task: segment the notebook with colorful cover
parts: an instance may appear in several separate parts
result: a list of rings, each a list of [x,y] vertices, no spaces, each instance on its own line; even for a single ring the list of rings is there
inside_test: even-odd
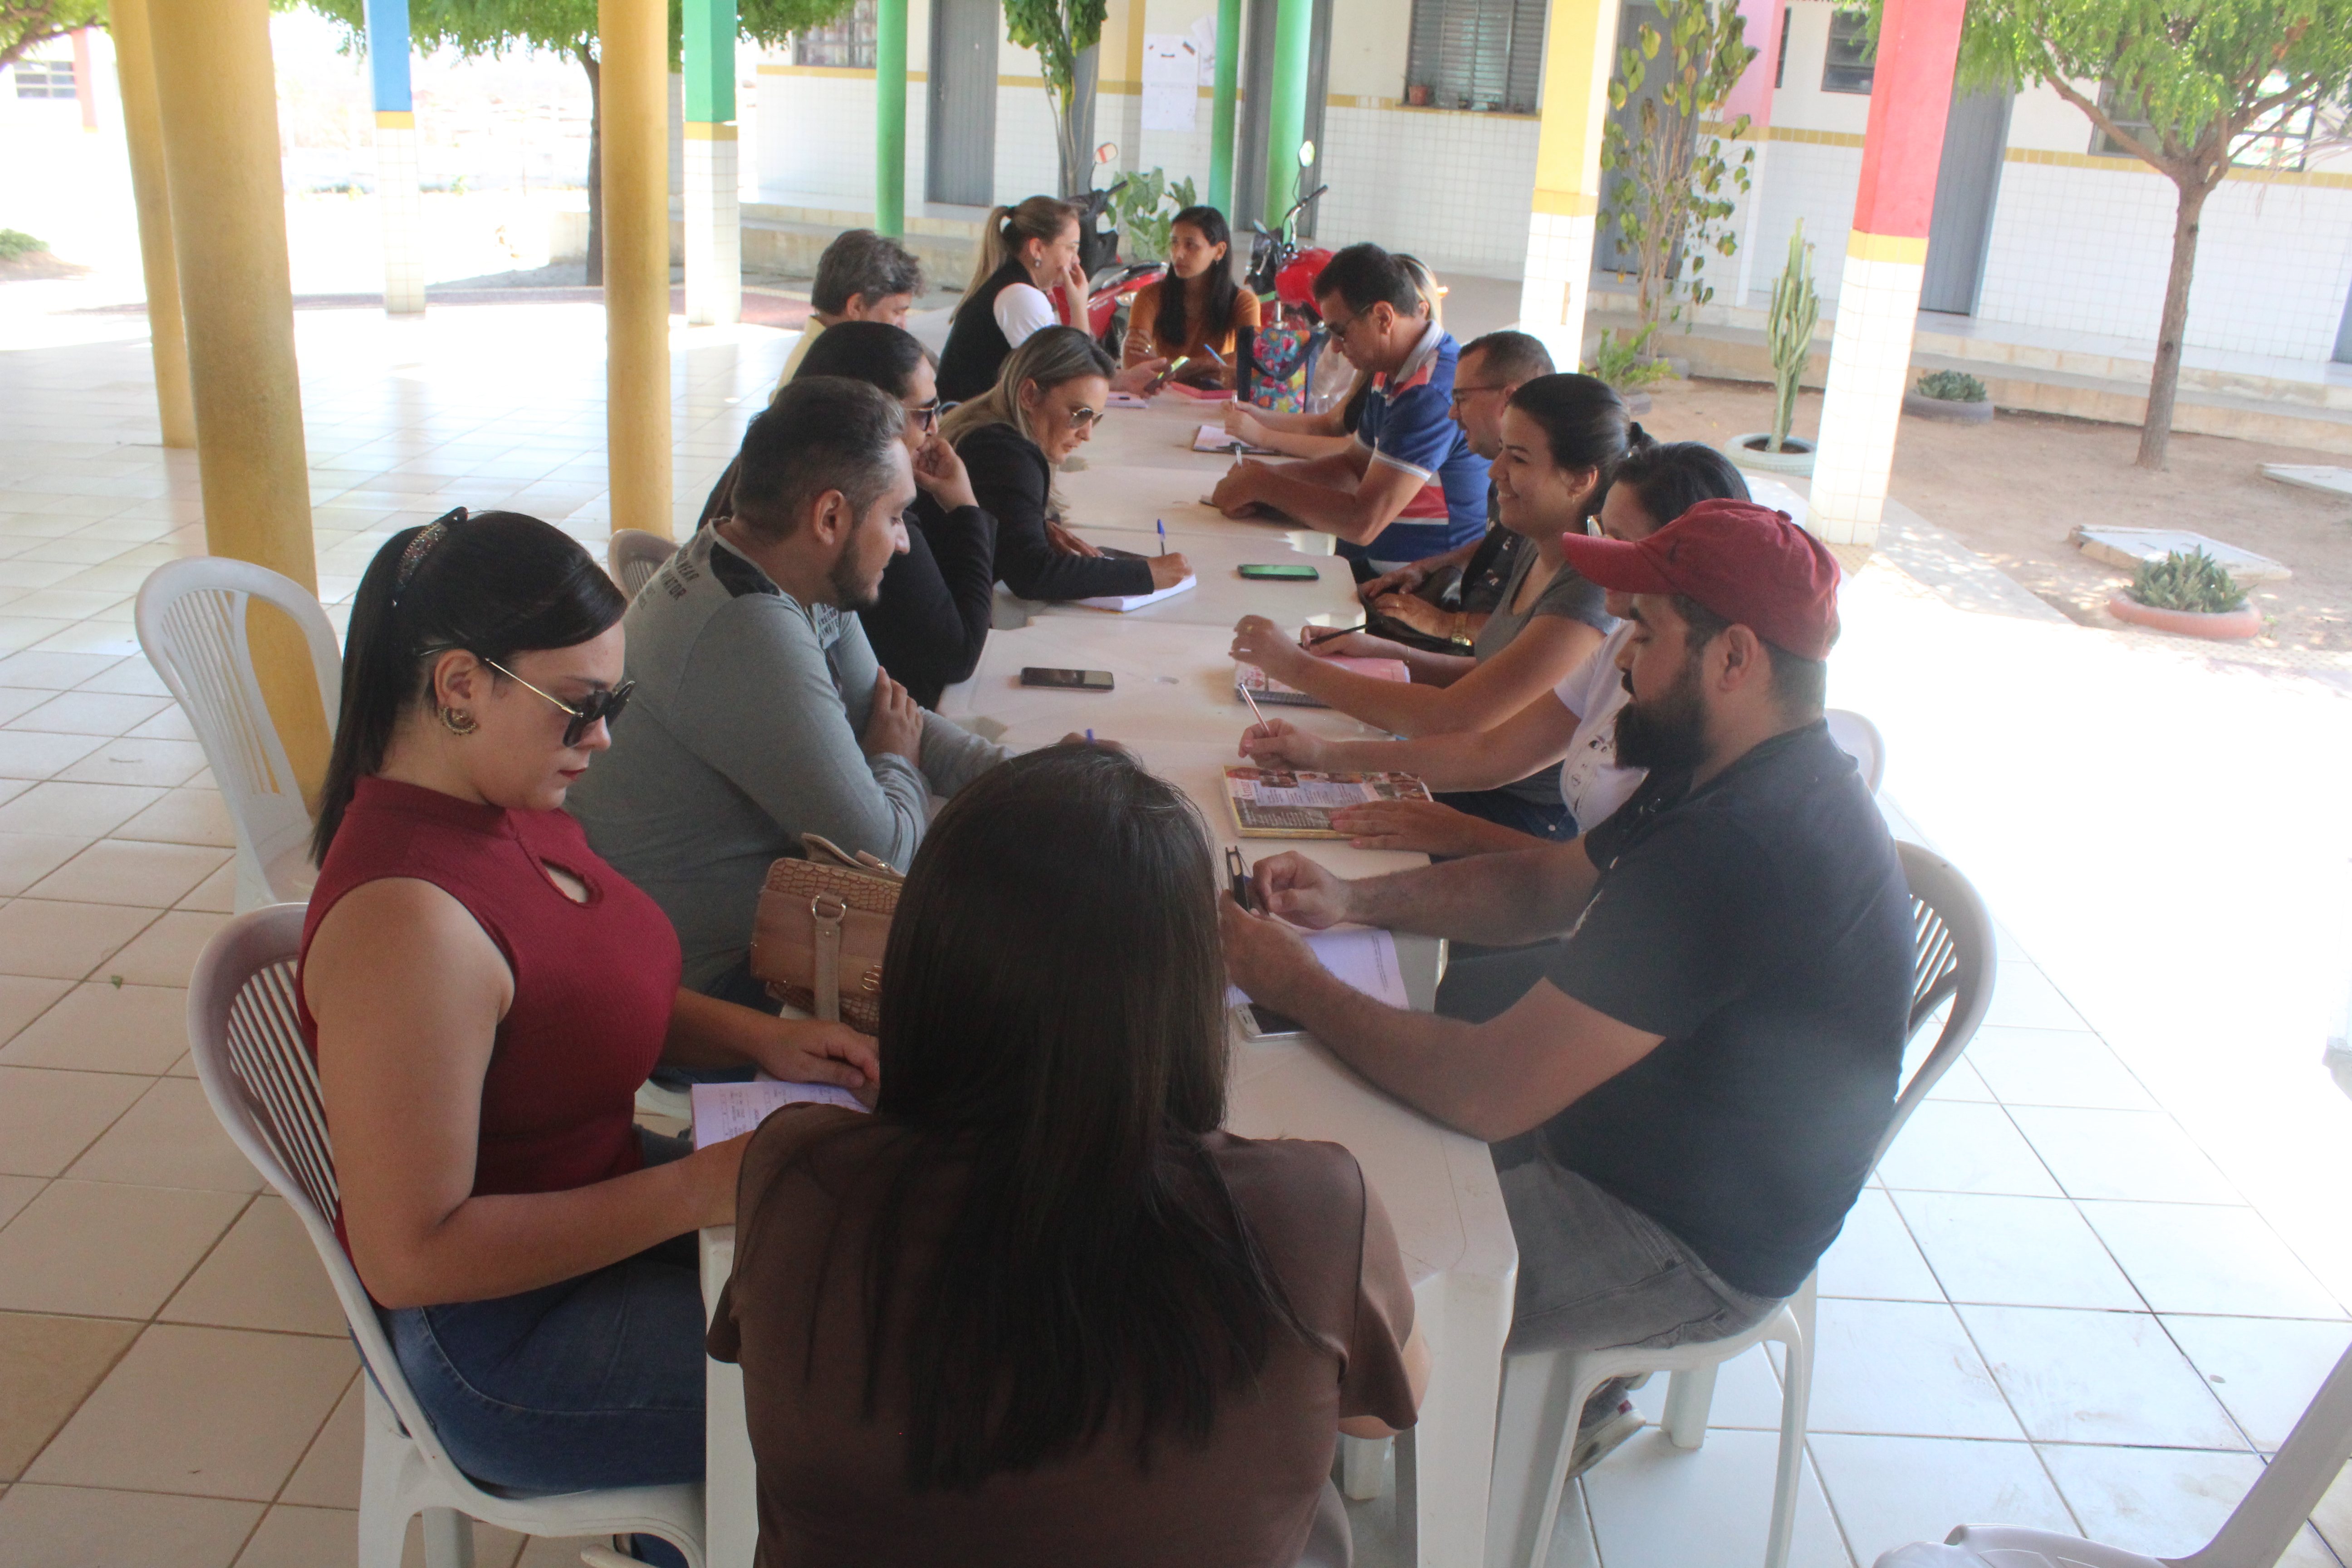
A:
[[[1336,839],[1350,837],[1331,826],[1332,813],[1347,807],[1383,800],[1431,800],[1428,787],[1414,775],[1388,772],[1327,772],[1226,764],[1223,771],[1227,801],[1240,837]]]

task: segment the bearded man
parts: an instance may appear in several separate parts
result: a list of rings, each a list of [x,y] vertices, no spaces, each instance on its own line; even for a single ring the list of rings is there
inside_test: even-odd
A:
[[[1912,985],[1910,900],[1891,837],[1852,761],[1829,739],[1822,710],[1840,568],[1825,548],[1784,515],[1745,501],[1707,500],[1642,542],[1568,537],[1568,563],[1610,591],[1610,611],[1638,625],[1619,659],[1631,698],[1615,721],[1618,763],[1650,770],[1643,784],[1616,813],[1570,843],[1350,882],[1293,853],[1259,863],[1255,915],[1227,902],[1223,921],[1231,978],[1255,999],[1295,1019],[1370,1080],[1431,1116],[1491,1143],[1520,1257],[1511,1352],[1684,1345],[1748,1329],[1799,1289],[1843,1224],[1894,1107]],[[1447,998],[1453,1017],[1389,1008],[1330,976],[1290,927],[1319,929],[1345,920],[1496,946],[1560,938],[1508,994]],[[1574,1465],[1587,1467],[1641,1426],[1615,1384],[1586,1405]]]

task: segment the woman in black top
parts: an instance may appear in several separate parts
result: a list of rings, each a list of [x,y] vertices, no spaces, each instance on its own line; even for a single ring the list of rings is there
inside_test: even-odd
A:
[[[1079,262],[1081,224],[1079,208],[1069,203],[1039,195],[1013,206],[994,208],[984,221],[977,269],[953,317],[938,376],[941,396],[957,403],[981,395],[993,385],[1006,357],[1033,333],[1056,321],[1053,294],[1061,293],[1072,321],[1084,321],[1087,282]]]
[[[1108,556],[1065,529],[1052,469],[1089,438],[1106,406],[1113,367],[1108,356],[1080,330],[1057,325],[1035,332],[1011,354],[994,388],[954,409],[941,428],[961,457],[978,502],[997,521],[994,575],[1020,598],[1055,600],[1142,595],[1179,584],[1191,572],[1182,554],[1124,558]]]
[[[900,328],[876,321],[845,321],[828,329],[811,347],[794,376],[833,375],[867,382],[898,399],[907,411],[906,435],[920,490],[906,514],[908,548],[885,569],[877,603],[858,614],[878,661],[924,708],[935,708],[944,687],[968,678],[976,667],[991,626],[997,524],[977,502],[961,460],[938,432],[940,408],[930,356],[919,342]]]

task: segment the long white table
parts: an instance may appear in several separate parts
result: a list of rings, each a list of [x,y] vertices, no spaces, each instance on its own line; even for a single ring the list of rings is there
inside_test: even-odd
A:
[[[1255,1041],[1235,1035],[1228,1126],[1246,1137],[1294,1136],[1338,1142],[1354,1153],[1392,1215],[1433,1367],[1416,1427],[1399,1442],[1398,1524],[1412,1562],[1431,1568],[1483,1563],[1489,1473],[1501,1360],[1518,1259],[1486,1144],[1449,1131],[1386,1096],[1310,1039]],[[1039,614],[1024,626],[992,633],[975,674],[940,700],[940,712],[1018,750],[1089,730],[1127,745],[1145,765],[1184,789],[1200,809],[1213,842],[1242,844],[1249,858],[1298,847],[1344,876],[1375,876],[1424,860],[1399,853],[1359,850],[1339,841],[1238,840],[1225,805],[1220,767],[1234,758],[1250,713],[1234,694],[1230,624],[1199,624],[1148,612],[1121,616],[1094,612]],[[712,1568],[750,1568],[757,1538],[753,1473],[740,1373],[731,1364],[708,1363],[708,1561]],[[1123,479],[1205,487],[1187,468],[1205,464],[1209,483],[1223,460],[1188,453],[1176,445],[1208,416],[1188,404],[1177,418],[1173,410],[1114,411],[1082,477],[1117,498]],[[1244,559],[1287,559],[1286,530],[1195,509],[1171,538],[1205,535],[1235,542]],[[1414,1006],[1433,1006],[1443,946],[1426,938],[1398,938],[1399,959]],[[1117,684],[1108,694],[1024,688],[1017,676],[1024,666],[1110,669]],[[706,1302],[713,1302],[732,1268],[733,1227],[702,1232],[702,1276]],[[1376,731],[1329,710],[1286,708],[1284,716],[1318,733],[1358,739]],[[1118,523],[1081,518],[1087,528],[1119,526],[1150,534],[1153,505],[1148,482],[1132,485]],[[1296,606],[1296,586],[1259,584]],[[1314,557],[1345,581],[1345,567],[1332,556]],[[1286,621],[1314,618],[1287,608]]]

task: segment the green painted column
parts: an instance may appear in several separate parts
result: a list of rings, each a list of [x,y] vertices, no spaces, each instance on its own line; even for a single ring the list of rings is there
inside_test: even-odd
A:
[[[877,14],[876,132],[876,196],[877,227],[881,234],[895,239],[905,236],[905,194],[908,16],[907,0],[877,0]]]
[[[1238,226],[1239,215],[1232,213],[1239,60],[1243,18],[1243,0],[1220,0],[1211,119],[1211,164],[1208,202]]]
[[[1297,151],[1303,139],[1313,0],[1278,0],[1268,110],[1264,222],[1272,228],[1297,197],[1298,175]]]
[[[738,14],[735,0],[683,0],[684,120],[709,125],[731,122],[736,120],[734,53],[738,29]]]
[[[737,0],[683,0],[685,304],[689,324],[730,324],[740,321],[741,298],[740,220],[735,94],[735,49],[738,34]]]

